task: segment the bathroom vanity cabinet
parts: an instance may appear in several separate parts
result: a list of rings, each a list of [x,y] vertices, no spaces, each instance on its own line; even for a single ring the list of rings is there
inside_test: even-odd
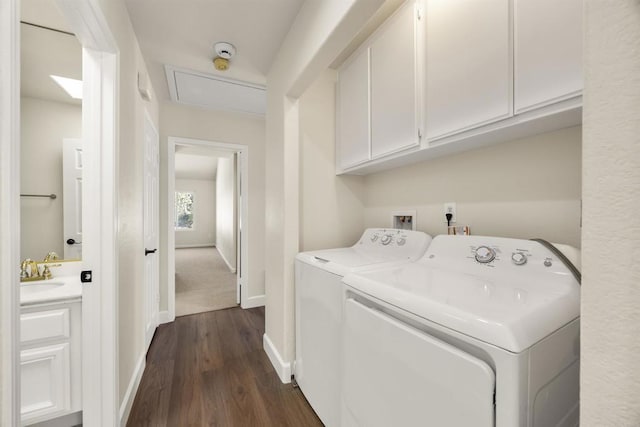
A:
[[[22,425],[28,425],[75,413],[81,411],[81,298],[21,306],[20,324],[21,410]]]

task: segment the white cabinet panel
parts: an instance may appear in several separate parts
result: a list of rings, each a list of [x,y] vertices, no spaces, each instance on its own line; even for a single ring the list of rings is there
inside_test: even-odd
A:
[[[515,109],[516,113],[548,104],[580,94],[583,87],[582,70],[582,0],[515,0]]]
[[[69,343],[64,343],[21,351],[21,416],[23,422],[36,418],[40,418],[46,415],[53,415],[71,410],[70,363]]]
[[[369,49],[365,49],[350,59],[348,63],[340,69],[338,76],[338,82],[337,101],[338,105],[337,118],[337,164],[344,169],[358,164],[370,159],[370,121],[369,98]]]
[[[61,308],[63,309],[49,310],[21,314],[20,322],[21,344],[27,344],[36,341],[46,339],[68,339],[70,336],[70,329],[69,308]]]
[[[370,49],[371,61],[371,147],[372,159],[419,144],[417,117],[418,98],[416,44],[417,20],[415,14],[415,2],[409,1],[387,22],[373,42]]]
[[[506,118],[512,115],[512,38],[510,0],[427,0],[426,57],[426,115],[427,119],[426,130],[429,139],[434,139]]]

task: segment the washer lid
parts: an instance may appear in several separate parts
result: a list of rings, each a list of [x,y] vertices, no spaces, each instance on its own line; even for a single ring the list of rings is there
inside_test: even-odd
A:
[[[389,266],[401,262],[415,261],[423,255],[432,240],[430,236],[422,232],[408,230],[388,229],[373,229],[367,229],[353,247],[323,250],[299,253],[296,258],[303,262],[342,276],[354,271],[375,267]]]
[[[555,280],[544,281],[534,280],[525,275],[509,280],[503,277],[489,277],[464,273],[451,269],[439,268],[420,262],[382,270],[372,270],[346,276],[344,282],[355,289],[391,304],[418,316],[477,339],[515,353],[521,352],[571,321],[579,317],[580,303],[580,288],[571,275],[557,275]]]
[[[326,270],[337,275],[344,276],[352,272],[366,268],[377,267],[381,267],[391,262],[405,262],[410,261],[405,257],[400,258],[402,259],[385,257],[380,254],[374,254],[367,252],[360,251],[352,247],[306,252],[298,254],[296,259],[303,262]]]

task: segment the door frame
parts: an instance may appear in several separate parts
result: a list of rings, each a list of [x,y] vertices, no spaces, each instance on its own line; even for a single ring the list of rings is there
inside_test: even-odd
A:
[[[83,140],[90,140],[93,144],[86,144],[85,164],[92,173],[83,173],[83,184],[86,190],[83,199],[83,269],[92,271],[92,283],[83,286],[82,388],[83,404],[83,422],[87,425],[118,425],[118,358],[116,319],[117,309],[117,196],[118,186],[116,170],[118,125],[117,120],[119,58],[117,44],[97,0],[55,0],[83,48],[83,109],[82,116]],[[0,284],[2,363],[0,367],[2,386],[1,414],[0,425],[20,425],[20,348],[19,313],[20,201],[19,196],[20,176],[20,0],[5,0],[0,3],[0,59],[4,65],[0,73],[0,154],[0,250]],[[84,222],[85,217],[93,220]]]
[[[157,186],[158,184],[157,214],[156,230],[158,242],[157,241],[158,249],[160,244],[160,199],[160,135],[158,129],[153,121],[152,117],[147,108],[144,108],[144,124],[143,129],[146,134],[146,127],[148,124],[155,133],[156,137],[157,153],[157,169],[158,177]],[[152,322],[154,326],[154,333],[159,324],[160,286],[160,269],[159,254],[154,254],[158,258],[157,267],[157,274],[153,292],[154,297],[150,307],[152,316]],[[144,343],[145,355],[148,350],[154,335],[152,333],[150,339],[147,335],[147,320],[145,317],[144,322]],[[143,174],[144,174],[143,181],[146,182],[146,159]],[[145,157],[146,155],[146,135],[145,136]],[[146,268],[144,279],[146,287]],[[142,221],[147,221],[145,216]],[[146,234],[143,238],[146,240]],[[146,299],[146,291],[144,294]],[[145,242],[145,250],[146,248],[146,241]]]
[[[249,149],[247,145],[180,137],[168,136],[167,171],[167,203],[166,207],[167,217],[167,287],[168,309],[168,321],[175,321],[175,230],[174,226],[175,220],[174,216],[175,180],[175,155],[177,146],[186,146],[227,150],[239,153],[241,157],[239,170],[241,178],[240,182],[242,195],[241,202],[238,206],[239,213],[238,218],[244,227],[240,235],[240,226],[237,227],[237,240],[240,247],[240,258],[236,260],[236,265],[241,267],[236,269],[237,279],[237,286],[241,295],[240,304],[242,308],[249,307],[247,287],[249,277],[248,260],[248,239],[249,235],[248,216],[248,202],[249,198],[248,185],[248,177]],[[246,291],[242,292],[243,284]]]

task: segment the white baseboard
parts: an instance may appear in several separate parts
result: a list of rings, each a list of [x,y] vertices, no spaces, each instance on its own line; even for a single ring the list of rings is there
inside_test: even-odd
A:
[[[126,426],[132,407],[146,364],[146,355],[144,352],[139,358],[131,378],[126,392],[120,407],[120,426]]]
[[[203,244],[181,245],[175,245],[175,249],[198,248],[216,247],[215,243],[205,243]]]
[[[236,273],[236,268],[231,265],[222,252],[218,248],[218,252],[232,273]]]
[[[265,333],[263,336],[263,347],[268,357],[276,371],[281,381],[286,384],[291,382],[291,362],[285,362],[271,341]]]
[[[258,307],[265,306],[266,300],[266,295],[257,295],[259,296],[255,296],[247,298],[244,305],[240,306],[244,309],[246,309]]]
[[[170,315],[169,311],[162,311],[158,313],[158,324],[164,324],[169,323],[175,320],[175,318],[172,319]]]

